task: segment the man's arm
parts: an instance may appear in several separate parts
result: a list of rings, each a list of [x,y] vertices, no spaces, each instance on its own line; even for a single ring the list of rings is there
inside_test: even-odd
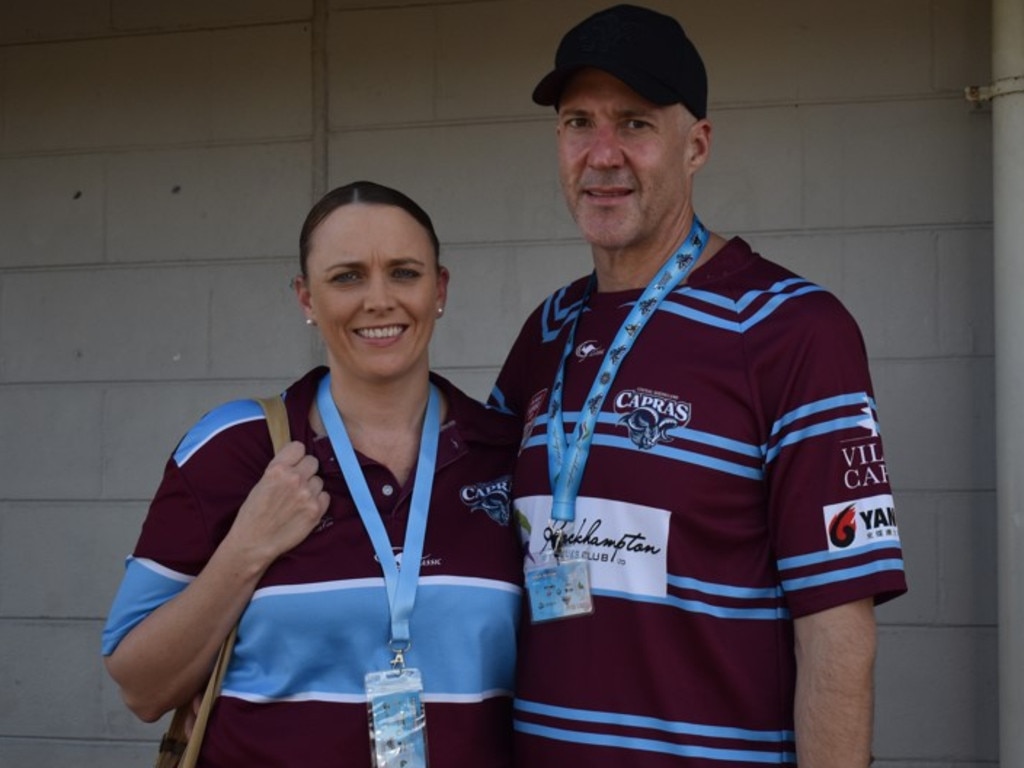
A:
[[[876,630],[873,600],[868,598],[796,619],[794,623],[797,672],[795,715],[797,757],[800,768],[865,768],[870,764],[873,715],[873,675],[876,646]]]

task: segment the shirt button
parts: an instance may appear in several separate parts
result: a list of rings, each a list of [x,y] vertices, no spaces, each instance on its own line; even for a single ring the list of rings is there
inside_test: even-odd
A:
[[[389,484],[385,484],[382,488],[382,492],[384,496],[390,497],[394,492],[393,486]]]

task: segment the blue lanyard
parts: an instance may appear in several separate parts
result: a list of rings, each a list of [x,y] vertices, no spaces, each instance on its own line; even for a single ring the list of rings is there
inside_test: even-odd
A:
[[[685,279],[705,248],[709,232],[694,214],[690,231],[678,250],[662,267],[645,289],[620,327],[595,378],[570,440],[566,441],[562,405],[566,365],[573,352],[578,321],[595,286],[596,278],[592,275],[573,319],[551,394],[547,434],[549,474],[553,495],[552,520],[572,523],[575,518],[575,505],[594,435],[595,426],[604,401],[623,361],[648,321],[668,294]]]
[[[369,489],[341,417],[330,393],[330,373],[320,381],[317,397],[319,411],[354,502],[383,570],[389,603],[391,632],[391,647],[399,661],[410,645],[409,622],[414,605],[421,562],[440,431],[440,399],[436,388],[432,384],[421,434],[419,454],[402,556],[402,566],[399,570],[388,535]]]

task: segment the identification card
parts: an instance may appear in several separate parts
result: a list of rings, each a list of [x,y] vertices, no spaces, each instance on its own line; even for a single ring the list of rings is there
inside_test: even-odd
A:
[[[421,696],[423,688],[419,670],[410,668],[368,673],[365,679],[369,718],[371,753],[375,768],[427,768],[426,728],[425,715]]]
[[[532,622],[536,623],[591,614],[593,610],[587,563],[582,560],[551,561],[526,571],[525,580],[530,602]]]

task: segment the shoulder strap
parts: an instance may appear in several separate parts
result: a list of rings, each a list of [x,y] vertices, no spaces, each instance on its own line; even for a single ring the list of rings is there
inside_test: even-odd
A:
[[[214,701],[218,696],[234,645],[237,633],[237,623],[231,631],[220,648],[214,668],[204,693],[193,730],[177,768],[194,768]],[[290,441],[290,427],[286,408],[282,396],[270,396],[257,399],[264,411],[275,454]],[[181,710],[192,706],[190,701],[175,713],[175,719],[183,718],[187,710]]]
[[[232,629],[220,648],[214,668],[204,693],[192,732],[188,738],[186,747],[177,768],[195,768],[204,735],[213,704],[219,693],[237,635],[237,623]],[[182,706],[190,707],[192,702]]]
[[[290,429],[287,412],[283,399],[279,396],[270,396],[257,399],[264,411],[275,454],[290,441]]]

